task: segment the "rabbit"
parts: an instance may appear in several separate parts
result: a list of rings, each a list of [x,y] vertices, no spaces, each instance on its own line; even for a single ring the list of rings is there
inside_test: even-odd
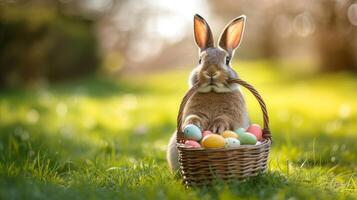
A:
[[[199,84],[198,92],[189,99],[183,111],[183,121],[182,128],[189,124],[193,124],[201,128],[201,130],[209,130],[214,133],[218,134],[226,130],[234,130],[240,127],[248,128],[249,124],[249,119],[244,98],[237,84],[228,84],[227,80],[233,78],[238,78],[237,74],[230,65],[230,62],[235,50],[240,44],[244,31],[246,16],[242,15],[231,21],[224,29],[219,40],[218,47],[214,46],[213,38],[211,30],[207,22],[197,13],[194,17],[194,35],[195,41],[199,49],[199,57],[198,66],[191,72],[189,80],[189,86],[191,87],[197,83]],[[176,131],[170,138],[167,150],[167,159],[169,166],[172,171],[176,171],[179,169],[178,154],[176,143]]]

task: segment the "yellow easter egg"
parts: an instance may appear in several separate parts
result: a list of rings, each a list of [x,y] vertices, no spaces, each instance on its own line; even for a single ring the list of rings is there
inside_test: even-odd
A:
[[[225,142],[224,138],[220,135],[216,134],[210,134],[206,136],[205,136],[202,142],[203,147],[208,149],[213,148],[223,148],[225,146]]]
[[[225,138],[236,138],[237,140],[238,136],[235,132],[227,130],[223,132],[222,131],[221,136],[223,136]]]

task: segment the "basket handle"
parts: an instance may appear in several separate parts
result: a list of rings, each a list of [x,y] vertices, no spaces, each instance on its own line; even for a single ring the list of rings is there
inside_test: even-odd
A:
[[[267,109],[265,104],[262,98],[255,88],[251,85],[244,81],[238,78],[235,79],[230,79],[229,78],[228,83],[236,83],[246,88],[254,95],[260,106],[263,114],[263,138],[265,138],[271,140],[271,133],[269,127],[269,119]],[[187,92],[183,98],[179,108],[179,110],[177,118],[177,143],[183,143],[184,141],[184,137],[182,129],[183,111],[189,99],[196,93],[198,88],[199,88],[199,83],[197,83],[192,87]]]

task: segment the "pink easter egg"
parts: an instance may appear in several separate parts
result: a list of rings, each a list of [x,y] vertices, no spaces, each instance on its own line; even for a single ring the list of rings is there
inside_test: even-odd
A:
[[[208,130],[204,131],[202,133],[202,141],[204,137],[210,134],[212,134],[212,132]]]
[[[186,140],[185,145],[189,147],[196,148],[200,148],[201,146],[199,143],[193,140]]]
[[[251,133],[256,136],[257,140],[261,140],[263,139],[262,135],[262,131],[261,127],[257,124],[253,124],[249,126],[247,130],[247,132]]]

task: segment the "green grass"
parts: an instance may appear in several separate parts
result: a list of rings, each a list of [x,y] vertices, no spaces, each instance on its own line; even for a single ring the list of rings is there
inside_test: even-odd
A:
[[[169,172],[165,158],[165,147],[169,137],[175,129],[175,120],[180,100],[187,88],[188,71],[184,70],[169,71],[160,73],[121,77],[118,81],[94,77],[90,77],[77,81],[29,90],[0,90],[0,199],[174,199],[349,199],[356,199],[357,179],[357,116],[356,112],[357,106],[356,96],[357,78],[347,73],[320,75],[301,75],[271,69],[272,62],[247,62],[239,64],[237,70],[242,78],[253,84],[263,96],[267,104],[271,120],[271,127],[274,141],[270,155],[269,170],[266,174],[241,182],[226,184],[219,182],[211,187],[185,189],[181,182]],[[262,118],[258,105],[252,96],[245,92],[252,121],[261,124]]]

